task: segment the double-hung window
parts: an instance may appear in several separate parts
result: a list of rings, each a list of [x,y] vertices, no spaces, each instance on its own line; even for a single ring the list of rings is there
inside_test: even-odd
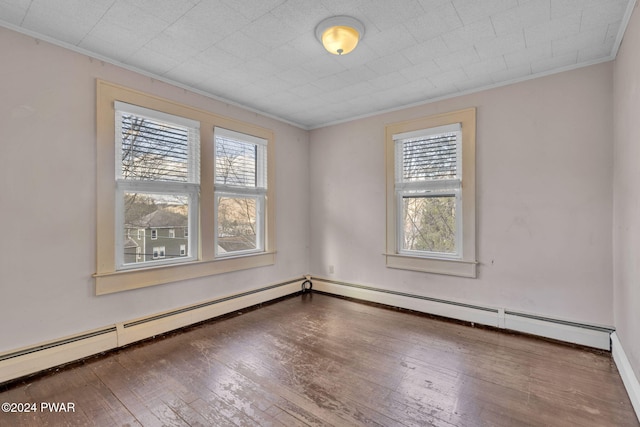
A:
[[[462,228],[461,223],[462,218],[461,181],[462,165],[460,123],[393,135],[395,146],[395,191],[397,203],[397,232],[399,253],[456,259],[462,259],[462,250],[460,242]]]
[[[116,186],[116,229],[123,231],[116,234],[116,257],[117,269],[137,268],[144,265],[168,264],[193,260],[197,250],[197,241],[193,236],[185,243],[189,254],[185,257],[180,257],[179,246],[171,248],[180,244],[168,241],[166,230],[181,227],[192,227],[197,224],[200,172],[200,139],[199,122],[181,117],[121,102],[115,102]],[[166,246],[152,246],[146,242],[132,242],[137,245],[142,245],[142,257],[129,256],[130,246],[124,230],[149,228],[151,240],[166,241]]]
[[[387,267],[398,268],[470,277],[476,277],[475,246],[475,109],[469,109],[387,126],[386,152],[387,156]]]
[[[267,188],[267,140],[216,126],[214,133],[215,139],[215,184],[215,219],[216,227],[215,248],[217,257],[231,256],[264,251],[265,203]]]

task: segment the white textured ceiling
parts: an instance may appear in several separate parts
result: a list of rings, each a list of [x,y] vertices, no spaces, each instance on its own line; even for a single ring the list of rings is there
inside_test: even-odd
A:
[[[635,0],[0,0],[0,25],[111,61],[284,120],[308,129],[392,109],[612,59],[616,53]],[[367,34],[353,53],[340,57],[327,53],[315,38],[314,29],[320,21],[332,15],[350,15],[364,22]]]

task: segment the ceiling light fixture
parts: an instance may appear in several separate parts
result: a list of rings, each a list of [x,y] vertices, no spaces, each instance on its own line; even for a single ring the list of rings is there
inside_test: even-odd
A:
[[[342,55],[347,54],[353,50],[364,35],[364,25],[355,18],[347,16],[334,16],[321,21],[317,26],[315,30],[316,37],[322,44],[328,52],[337,55]]]

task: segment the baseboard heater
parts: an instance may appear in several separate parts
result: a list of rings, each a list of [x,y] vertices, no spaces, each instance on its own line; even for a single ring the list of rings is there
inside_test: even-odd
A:
[[[299,292],[306,278],[300,278],[176,309],[35,345],[0,354],[0,384],[41,371],[65,364],[177,329],[250,307]],[[574,322],[496,308],[458,302],[344,282],[334,281],[313,277],[313,290],[407,309],[458,320],[517,331],[605,350],[611,350],[610,337],[613,328]]]
[[[267,286],[164,312],[86,332],[0,354],[0,384],[38,372],[75,361],[164,333],[254,306],[299,292],[305,277]]]
[[[611,347],[610,335],[614,331],[613,327],[589,324],[553,318],[527,313],[517,312],[502,308],[483,306],[435,298],[368,286],[316,277],[313,277],[313,289],[322,292],[416,311],[443,317],[504,329],[521,332],[566,342],[595,348],[610,351]]]

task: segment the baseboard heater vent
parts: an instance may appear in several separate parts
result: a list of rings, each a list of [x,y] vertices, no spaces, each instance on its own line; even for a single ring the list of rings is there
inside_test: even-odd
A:
[[[28,348],[10,353],[4,354],[0,356],[0,362],[11,359],[55,348],[56,347],[68,345],[77,342],[85,340],[102,335],[116,332],[116,327],[114,326],[108,328],[67,338]]]
[[[458,320],[526,333],[562,341],[611,351],[610,335],[615,329],[611,327],[569,321],[513,311],[502,308],[489,307],[435,298],[368,286],[313,277],[314,289],[323,292],[417,311]]]
[[[595,331],[604,332],[611,334],[615,329],[609,327],[575,322],[552,318],[529,314],[511,311],[505,311],[505,315],[520,317],[547,322],[551,322],[559,325],[563,325],[573,327],[588,329]]]
[[[233,300],[251,295],[258,294],[266,291],[295,283],[300,283],[302,279],[297,279],[277,284],[229,296],[179,309],[160,314],[129,322],[123,324],[124,329],[150,322],[156,321],[161,319],[178,315],[213,306],[224,302]]]
[[[0,385],[19,378],[78,360],[177,329],[284,297],[300,292],[300,286],[306,278],[299,278],[196,304],[86,332],[0,354]]]
[[[312,279],[324,282],[359,289],[371,291],[404,297],[444,304],[489,312],[495,313],[497,314],[499,310],[495,308],[492,308],[465,303],[435,298],[431,297],[384,289],[338,281],[328,281],[324,279],[314,278]]]
[[[512,330],[532,334],[567,342],[596,348],[604,350],[611,351],[611,342],[610,335],[616,330],[612,327],[576,322],[524,313],[505,310],[504,315],[504,328]]]

